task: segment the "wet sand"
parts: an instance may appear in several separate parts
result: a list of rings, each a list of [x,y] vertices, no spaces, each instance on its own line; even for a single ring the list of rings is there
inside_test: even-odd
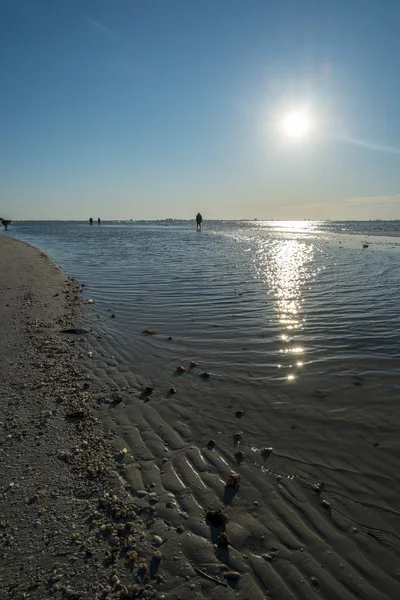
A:
[[[165,370],[154,370],[150,357],[137,356],[140,372],[134,369],[135,354],[97,312],[96,304],[88,306],[84,321],[89,333],[79,336],[68,334],[61,338],[56,323],[66,309],[53,301],[54,293],[62,294],[66,285],[61,271],[38,251],[29,249],[36,262],[36,277],[33,307],[46,293],[48,314],[41,306],[40,318],[46,325],[11,330],[2,340],[3,354],[18,357],[24,347],[24,359],[12,358],[2,376],[6,381],[11,368],[14,383],[22,368],[37,385],[53,368],[39,367],[54,359],[55,348],[64,347],[63,370],[78,352],[79,367],[68,373],[67,399],[75,390],[99,419],[97,424],[93,416],[76,425],[65,419],[64,401],[53,405],[57,413],[45,421],[46,437],[39,435],[41,456],[28,464],[50,465],[43,486],[51,492],[60,486],[78,486],[82,476],[86,490],[88,476],[72,469],[69,460],[51,465],[52,444],[75,448],[88,439],[87,427],[96,440],[104,474],[91,473],[90,511],[99,512],[99,491],[105,488],[124,495],[124,502],[135,506],[138,534],[135,543],[141,556],[149,563],[156,546],[161,543],[162,561],[157,567],[159,579],[147,571],[151,587],[140,596],[184,600],[194,598],[257,600],[318,598],[382,600],[400,597],[399,562],[400,551],[399,484],[398,401],[392,387],[371,385],[366,377],[327,378],[325,385],[307,379],[307,385],[277,389],[261,381],[253,382],[251,395],[244,385],[233,386],[212,364],[189,365],[197,357],[182,355],[180,362],[187,370],[179,375],[168,353],[168,330],[166,324],[152,337],[155,354],[164,357]],[[83,493],[74,492],[74,510],[78,531],[95,554],[79,573],[79,581],[87,578],[89,588],[83,588],[83,597],[94,598],[110,584],[109,598],[135,597],[119,592],[112,573],[125,584],[138,576],[138,568],[126,571],[126,548],[112,554],[112,545],[119,534],[99,535],[102,525],[111,525],[110,516],[93,527],[83,521],[87,513],[79,508]],[[27,493],[7,487],[9,477],[2,485],[4,502],[17,531],[20,527],[39,536],[40,527],[32,527],[26,516],[32,505],[22,502]],[[19,418],[44,395],[31,386],[23,397],[19,386],[9,384],[7,397],[25,399],[8,409]],[[11,284],[2,281],[1,293],[16,301],[17,322],[9,319],[7,327],[17,327],[34,308],[24,305],[25,291],[14,298],[21,276]],[[11,466],[18,463],[18,453],[22,454],[21,469],[27,463],[21,443],[7,438],[5,430],[2,447]],[[206,521],[206,509],[221,510],[231,519],[219,527]],[[70,540],[65,542],[70,554],[61,561],[69,565],[73,555],[82,556]],[[224,485],[231,472],[241,474],[239,488]],[[15,580],[21,562],[9,559],[8,570]],[[79,321],[71,312],[61,328],[76,326]],[[52,352],[36,354],[50,335]],[[77,292],[74,287],[66,296],[75,306]],[[62,481],[55,486],[50,476],[56,471]],[[16,243],[2,238],[0,249],[4,263],[3,245]],[[65,505],[55,506],[56,516],[66,512]],[[228,571],[237,571],[239,579],[229,579]],[[138,348],[146,334],[137,331]],[[49,281],[58,282],[59,288],[49,288]],[[67,435],[79,436],[69,445]],[[8,258],[9,272],[17,268]],[[32,550],[23,551],[24,563]],[[174,357],[180,340],[174,339]],[[226,530],[230,544],[220,536]],[[82,391],[83,384],[90,383],[89,390]],[[31,452],[37,440],[32,434]],[[107,555],[112,565],[103,566]],[[28,256],[21,257],[21,270]],[[51,393],[45,402],[55,402]],[[34,422],[36,411],[26,421]]]
[[[185,586],[169,593],[168,598],[230,598],[231,590],[203,580],[195,567],[224,582],[227,568],[240,572],[240,579],[235,585],[235,597],[242,599],[303,598],[349,599],[354,597],[372,600],[399,597],[400,518],[398,505],[400,490],[397,469],[400,460],[398,399],[393,385],[353,374],[327,379],[322,387],[320,378],[308,378],[306,385],[278,387],[253,380],[251,388],[229,382],[213,364],[203,363],[190,367],[196,357],[183,354],[179,363],[187,370],[179,375],[168,354],[168,326],[163,326],[152,338],[155,353],[164,355],[165,368],[161,372],[152,365],[151,357],[135,356],[131,345],[125,346],[108,323],[98,318],[95,334],[87,339],[94,356],[87,364],[88,372],[93,374],[101,418],[117,448],[127,447],[129,452],[120,473],[133,496],[140,490],[155,491],[160,500],[155,505],[158,517],[174,526],[162,534],[165,538],[166,568],[177,577],[179,568],[195,587]],[[223,510],[230,519],[224,528],[211,527],[204,517],[206,509]],[[225,485],[228,476],[233,472],[241,475],[240,487],[233,489]],[[228,548],[217,546],[217,538],[222,529],[227,531],[231,544]],[[136,360],[142,365],[139,374],[130,367]],[[138,342],[147,334],[137,331]],[[180,342],[174,338],[174,355]],[[210,378],[202,377],[203,372],[210,372]],[[177,539],[181,545],[176,556]]]

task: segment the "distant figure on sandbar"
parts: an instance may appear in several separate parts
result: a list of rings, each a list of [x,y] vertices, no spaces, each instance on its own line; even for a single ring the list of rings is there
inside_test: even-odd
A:
[[[93,218],[90,218],[89,221],[89,223],[92,227],[93,223]]]
[[[197,213],[196,218],[196,220],[197,230],[201,230],[202,219],[202,215],[199,213]]]
[[[101,220],[99,216],[98,221],[98,225],[102,224],[101,223]]]
[[[1,222],[5,229],[6,230],[8,230],[8,226],[11,222],[11,220],[1,219]]]

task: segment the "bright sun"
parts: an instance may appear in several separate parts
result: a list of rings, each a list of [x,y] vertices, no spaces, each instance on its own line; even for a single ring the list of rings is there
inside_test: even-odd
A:
[[[289,136],[295,138],[299,138],[303,137],[308,134],[311,124],[309,116],[303,112],[291,112],[286,115],[283,120],[282,124],[284,132]]]

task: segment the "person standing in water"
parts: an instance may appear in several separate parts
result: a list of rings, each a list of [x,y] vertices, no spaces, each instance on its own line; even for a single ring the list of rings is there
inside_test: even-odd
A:
[[[98,221],[98,225],[102,224],[101,223],[101,220],[99,216]]]
[[[89,223],[92,227],[93,223],[93,218],[90,217],[89,222]]]
[[[196,218],[196,220],[197,230],[201,230],[202,219],[202,215],[199,213],[197,213]]]
[[[11,220],[3,219],[1,219],[1,223],[2,223],[6,231],[7,229],[8,231],[8,226],[11,222]]]

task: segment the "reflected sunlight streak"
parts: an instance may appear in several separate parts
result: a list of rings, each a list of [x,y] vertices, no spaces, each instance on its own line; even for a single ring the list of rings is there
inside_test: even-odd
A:
[[[283,330],[279,337],[281,342],[286,347],[279,349],[280,357],[287,356],[288,362],[293,355],[303,354],[305,350],[300,344],[287,348],[287,343],[293,341],[294,330],[301,331],[304,326],[304,320],[301,311],[303,302],[302,289],[313,275],[310,266],[313,260],[314,254],[313,244],[306,243],[302,240],[281,239],[273,242],[264,242],[258,257],[259,262],[258,270],[262,278],[268,285],[269,289],[274,295],[274,300],[278,323]],[[296,377],[292,374],[285,378],[291,381]],[[297,362],[295,366],[299,367],[303,366],[303,362]],[[291,364],[287,363],[286,368],[290,368]],[[309,223],[305,223],[305,230]],[[296,222],[296,228],[300,224]],[[283,367],[279,363],[278,368]],[[288,331],[293,332],[288,335]]]

